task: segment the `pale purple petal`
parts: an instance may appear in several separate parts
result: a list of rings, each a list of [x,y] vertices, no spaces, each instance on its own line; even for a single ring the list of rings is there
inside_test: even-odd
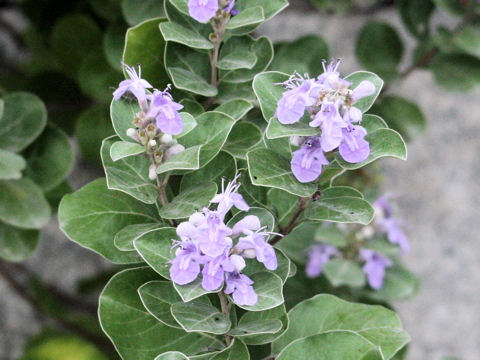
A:
[[[188,5],[189,9],[189,13],[191,17],[200,22],[205,23],[215,16],[219,8],[218,4],[218,0],[189,0]]]
[[[323,153],[319,139],[315,139],[306,142],[299,150],[294,152],[291,162],[291,168],[294,175],[300,182],[305,183],[316,180],[320,175],[322,171],[322,166],[328,164],[328,161]]]
[[[366,130],[362,127],[357,125],[350,125],[347,129],[343,129],[343,140],[339,147],[339,152],[344,160],[350,163],[358,163],[363,161],[367,159],[370,154],[370,146],[368,142],[364,138],[366,134]]]
[[[367,80],[363,80],[365,81],[361,81],[359,85],[353,90],[352,94],[352,98],[354,103],[358,101],[359,99],[375,94],[376,90],[376,89],[375,85],[371,82]]]
[[[323,265],[329,261],[331,257],[338,254],[337,248],[333,246],[325,244],[320,244],[312,247],[310,251],[308,260],[306,268],[306,272],[307,276],[311,278],[318,277],[323,271]]]
[[[255,231],[260,229],[261,227],[260,219],[257,216],[253,215],[247,215],[241,220],[235,224],[232,230],[234,236],[241,233],[249,233],[246,231]]]
[[[376,290],[380,289],[383,285],[384,278],[385,274],[385,269],[393,265],[390,260],[379,253],[368,249],[360,249],[360,255],[361,259],[365,261],[365,266],[364,264],[363,270],[367,276],[367,279],[370,286],[371,287]]]
[[[170,269],[170,276],[173,282],[179,285],[184,285],[193,282],[197,278],[200,271],[200,263],[193,261],[181,261],[182,259],[177,260],[179,261],[172,261],[172,265]]]
[[[253,282],[248,276],[234,272],[235,273],[229,273],[226,278],[226,283],[225,294],[232,294],[233,300],[238,305],[254,306],[258,301],[258,297],[254,290],[252,286]]]

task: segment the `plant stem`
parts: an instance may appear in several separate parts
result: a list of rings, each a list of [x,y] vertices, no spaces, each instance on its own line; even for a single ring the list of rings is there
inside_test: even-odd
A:
[[[228,301],[224,292],[224,290],[223,290],[218,293],[218,295],[220,302],[222,313],[226,315],[229,319],[230,315],[230,306],[228,303]],[[225,338],[227,347],[230,346],[232,339],[230,335],[226,334],[224,336]]]
[[[300,197],[298,201],[297,206],[293,214],[285,228],[281,229],[281,233],[286,236],[287,235],[294,229],[297,224],[297,221],[299,217],[305,209],[307,207],[308,201],[311,199],[307,197]],[[274,245],[280,241],[283,237],[279,235],[275,236],[272,240],[268,242],[272,245]]]

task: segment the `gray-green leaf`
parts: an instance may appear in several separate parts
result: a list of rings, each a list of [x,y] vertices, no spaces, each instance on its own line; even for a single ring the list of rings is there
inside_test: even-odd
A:
[[[0,149],[0,179],[6,179],[4,180],[15,179],[20,179],[22,176],[22,171],[25,167],[26,163],[23,157],[12,152]]]
[[[197,301],[193,301],[188,303],[179,302],[172,305],[171,308],[171,312],[173,316],[186,332],[204,332],[219,335],[224,334],[229,331],[231,327],[231,323],[227,315],[224,314],[211,305]]]

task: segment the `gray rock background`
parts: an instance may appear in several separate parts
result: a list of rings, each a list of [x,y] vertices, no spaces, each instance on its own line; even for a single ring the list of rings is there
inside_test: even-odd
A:
[[[396,305],[406,328],[412,337],[408,360],[440,360],[442,356],[455,355],[467,360],[480,360],[480,190],[478,178],[480,174],[480,100],[480,90],[468,93],[449,93],[437,87],[428,71],[416,71],[402,83],[394,86],[391,91],[418,102],[428,119],[427,131],[409,144],[409,158],[407,162],[388,160],[382,162],[385,171],[384,188],[398,195],[399,212],[408,225],[412,248],[412,252],[404,261],[421,278],[422,286],[419,296],[408,302]],[[331,56],[344,59],[341,69],[345,74],[360,68],[353,55],[355,37],[360,27],[373,17],[385,20],[400,28],[400,22],[394,12],[386,10],[371,16],[358,16],[318,15],[305,1],[293,0],[293,7],[262,27],[260,32],[276,40],[290,40],[304,34],[319,34],[329,42]],[[109,266],[100,257],[68,241],[59,231],[57,222],[53,220],[43,235],[40,247],[34,257],[28,260],[27,265],[46,280],[58,282],[61,287],[71,292],[74,281]],[[18,359],[25,339],[39,330],[39,325],[28,305],[15,296],[0,277],[0,360]],[[93,172],[79,163],[70,180],[76,188],[102,174]],[[412,39],[403,31],[402,36],[409,45],[406,57],[411,53]],[[434,21],[451,23],[455,21],[437,16]]]

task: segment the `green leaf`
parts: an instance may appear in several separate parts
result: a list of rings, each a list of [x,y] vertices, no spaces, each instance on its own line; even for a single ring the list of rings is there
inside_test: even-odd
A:
[[[349,163],[341,158],[340,154],[337,154],[336,159],[340,166],[346,169],[358,169],[382,157],[391,157],[403,160],[407,160],[407,150],[406,145],[400,134],[394,130],[388,129],[380,129],[368,134],[365,138],[370,144],[370,153],[367,159],[359,163]]]
[[[81,337],[71,335],[68,333],[58,333],[56,331],[44,330],[39,334],[35,335],[35,337],[27,343],[25,351],[20,360],[55,360],[59,359],[68,360],[108,360],[108,357],[98,349],[92,343],[88,342]]]
[[[114,21],[121,16],[120,5],[120,0],[88,0],[89,3],[96,15],[97,15],[103,19],[110,21]]]
[[[112,143],[110,149],[110,156],[113,161],[117,161],[127,157],[141,154],[145,152],[145,147],[140,144],[122,141],[117,141]]]
[[[39,139],[32,144],[27,150],[25,155],[27,160],[27,167],[24,174],[29,177],[46,191],[50,190],[61,184],[73,168],[74,162],[74,154],[67,135],[61,130],[53,126],[48,126]]]
[[[436,5],[445,11],[446,11],[452,15],[459,16],[464,15],[467,9],[467,8],[461,1],[455,0],[433,0]]]
[[[198,102],[192,99],[184,98],[180,100],[180,104],[184,105],[184,107],[183,111],[184,111],[190,114],[195,117],[199,116],[200,115],[205,112],[203,106]],[[185,125],[185,120],[184,122],[184,127]]]
[[[480,56],[480,26],[471,25],[465,27],[455,34],[452,40],[454,45],[460,49],[471,55],[476,56]]]
[[[236,35],[239,35],[240,33],[238,29],[245,27],[249,27],[247,33],[251,32],[249,25],[256,25],[261,23],[265,20],[263,10],[263,8],[259,6],[255,6],[253,7],[247,8],[241,11],[234,17],[229,21],[226,27],[227,30],[237,30]]]
[[[280,42],[275,44],[275,57],[269,69],[289,74],[292,74],[296,71],[301,74],[309,73],[313,78],[324,72],[323,71],[322,59],[329,60],[329,52],[328,45],[324,39],[317,35],[307,35],[289,42]]]
[[[143,259],[149,266],[163,277],[170,280],[168,261],[172,260],[175,257],[174,250],[172,250],[172,240],[177,238],[176,232],[175,228],[171,228],[163,227],[165,228],[156,229],[145,233],[134,240],[134,247]]]
[[[0,119],[1,119],[4,113],[4,108],[5,104],[3,99],[0,99]]]
[[[288,317],[283,304],[282,305],[269,310],[253,312],[246,312],[242,317],[236,327],[230,331],[230,334],[237,338],[241,338],[247,345],[260,345],[270,343],[276,339],[287,329],[288,323]]]
[[[346,186],[335,186],[324,189],[321,194],[323,199],[328,198],[343,197],[347,196],[351,197],[355,197],[363,199],[363,194],[358,190],[352,187]]]
[[[98,179],[72,194],[67,195],[62,199],[59,209],[59,221],[61,230],[73,241],[100,254],[112,262],[122,264],[139,262],[139,257],[134,251],[122,252],[114,246],[114,238],[117,233],[128,225],[143,223],[150,223],[159,221],[156,208],[139,202],[127,195],[120,192],[108,190],[105,179]]]
[[[382,301],[397,301],[410,299],[415,296],[419,289],[420,284],[418,278],[408,270],[398,265],[392,267],[387,269],[382,288],[378,290],[373,290],[369,289],[364,291],[365,295],[375,300]]]
[[[297,123],[284,125],[280,123],[276,117],[272,117],[269,122],[266,132],[267,139],[273,139],[285,137],[289,137],[294,135],[299,136],[311,136],[318,135],[319,131],[318,128],[316,128],[309,126],[310,119],[310,115],[306,114]]]
[[[180,352],[172,351],[174,352],[171,351],[161,354],[154,359],[155,360],[189,360],[189,358],[187,356]]]
[[[275,228],[275,219],[273,215],[267,210],[263,208],[257,207],[250,207],[247,213],[243,211],[236,214],[228,221],[227,226],[232,227],[238,222],[242,220],[247,216],[253,215],[258,217],[260,221],[261,227],[267,227],[268,231],[273,231]]]
[[[288,330],[278,339],[273,344],[273,353],[277,354],[289,344],[298,343],[298,339],[317,334],[325,334],[341,330],[348,331],[364,338],[373,346],[380,346],[385,359],[389,359],[409,341],[409,337],[403,329],[400,319],[394,312],[383,307],[353,303],[348,302],[331,295],[321,294],[300,303],[288,312],[290,322]],[[338,358],[326,356],[329,360]]]
[[[175,170],[196,170],[200,168],[200,154],[202,149],[202,145],[198,145],[186,149],[178,154],[173,156],[161,165],[157,167],[157,173],[160,174],[170,171]]]
[[[380,102],[376,103],[372,109],[372,111],[379,115],[386,120],[390,127],[397,131],[408,140],[411,140],[424,131],[426,124],[426,120],[421,110],[418,105],[406,99],[396,96],[384,96]]]
[[[355,52],[358,59],[365,68],[378,74],[387,81],[391,81],[397,77],[398,73],[398,67],[403,55],[403,43],[396,31],[391,25],[383,22],[371,21],[364,26],[360,31],[358,35]]]
[[[0,222],[0,257],[8,261],[20,262],[28,258],[36,249],[40,236],[40,232],[35,230],[26,230],[17,228]]]
[[[353,261],[345,259],[341,259],[337,258],[329,261],[323,266],[324,274],[331,284],[336,287],[341,286],[360,287],[364,286],[366,282],[366,278],[365,274],[359,264]]]
[[[289,79],[289,75],[275,71],[261,73],[256,75],[253,81],[253,89],[258,100],[261,108],[264,119],[268,122],[274,115],[276,111],[278,102],[281,98],[285,90],[283,86],[275,84],[280,84]]]
[[[191,48],[198,49],[208,50],[213,49],[213,43],[196,32],[193,31],[176,23],[169,22],[165,22],[160,24],[160,30],[165,40],[182,44],[187,46]]]
[[[81,14],[75,14],[62,17],[55,23],[50,35],[50,44],[56,59],[59,63],[65,73],[71,77],[75,78],[82,62],[86,55],[97,52],[101,52],[101,44],[102,34],[100,29],[92,18]]]
[[[222,53],[245,52],[254,54],[258,59],[254,66],[250,69],[240,69],[227,71],[223,70],[219,70],[219,78],[222,82],[239,83],[250,81],[255,77],[255,75],[265,70],[269,65],[273,58],[273,46],[270,40],[266,37],[262,37],[255,39],[250,36],[245,36],[241,37],[232,37],[222,46]]]
[[[73,190],[67,180],[65,180],[54,188],[53,188],[47,192],[45,192],[45,196],[52,210],[52,213],[56,213],[61,200],[65,195],[73,192]]]
[[[218,94],[215,99],[215,102],[220,104],[234,100],[244,100],[250,102],[255,102],[256,100],[255,95],[253,91],[251,82],[239,83],[232,83],[222,82],[218,87]]]
[[[169,327],[160,322],[146,311],[137,293],[137,289],[142,285],[157,278],[156,274],[149,268],[135,268],[122,271],[113,277],[106,286],[100,297],[99,317],[102,328],[113,343],[123,359],[150,360],[159,354],[168,351],[181,351],[188,355],[204,352],[210,347],[218,345],[219,341],[199,333],[189,334],[183,331]]]
[[[247,155],[248,166],[251,180],[254,185],[281,189],[295,195],[305,197],[311,196],[315,192],[316,188],[315,184],[311,183],[300,183],[294,176],[291,171],[290,165],[290,161],[282,157],[270,149],[259,148],[250,151]]]
[[[235,125],[232,130],[223,149],[225,151],[229,153],[233,156],[237,158],[246,159],[247,152],[260,142],[262,138],[262,133],[259,127],[252,123],[248,122],[240,122]]]
[[[215,111],[224,113],[236,120],[242,119],[254,106],[248,101],[241,99],[235,99],[237,100],[232,100],[224,103],[217,107]]]
[[[257,56],[253,53],[246,51],[234,51],[226,54],[221,51],[220,57],[217,63],[217,68],[223,70],[231,70],[231,71],[239,69],[252,69],[258,60]]]
[[[143,0],[139,3],[138,0],[122,0],[121,6],[123,15],[127,23],[131,26],[136,25],[146,20],[150,19],[154,17],[162,17],[165,15],[164,8],[164,0]]]
[[[35,95],[23,92],[8,94],[3,98],[4,102],[4,106],[3,115],[0,119],[0,148],[14,152],[19,152],[23,150],[35,140],[42,132],[46,125],[47,119],[47,111],[43,102]]]
[[[104,140],[101,150],[102,161],[106,175],[107,185],[109,189],[123,192],[147,204],[155,204],[159,196],[157,187],[154,182],[148,178],[150,162],[145,156],[135,156],[127,157],[117,161],[113,161],[110,155],[113,144],[118,141],[118,137],[113,136]]]
[[[219,188],[221,188],[222,178],[229,179],[234,179],[236,172],[236,166],[235,159],[228,153],[221,151],[215,158],[204,167],[196,171],[183,176],[181,181],[180,190],[182,192],[199,184],[205,182],[215,182]]]
[[[399,3],[400,14],[402,18],[403,22],[406,26],[410,33],[419,38],[423,38],[427,36],[429,32],[430,17],[433,12],[435,8],[434,4],[432,0],[401,0]]]
[[[197,125],[197,123],[194,117],[190,114],[186,112],[181,112],[180,115],[182,118],[183,125],[184,127],[183,131],[179,134],[174,136],[173,137],[177,139],[182,137],[184,136],[193,130]]]
[[[123,80],[121,74],[110,66],[107,61],[103,52],[92,52],[83,59],[78,71],[78,81],[80,88],[85,95],[94,99],[101,103],[109,103],[112,97],[112,88],[117,87],[120,81]]]
[[[110,114],[112,122],[113,127],[115,131],[121,140],[128,142],[133,142],[135,141],[126,134],[128,129],[134,127],[133,122],[136,117],[136,114],[141,110],[139,106],[137,101],[129,100],[125,99],[121,99],[116,101],[112,100],[110,107]]]
[[[115,234],[114,241],[115,246],[119,249],[123,251],[135,251],[134,241],[138,238],[149,232],[157,230],[166,226],[165,224],[157,222],[158,223],[133,224],[127,226]]]
[[[121,71],[122,67],[121,63],[125,44],[125,40],[126,26],[122,23],[112,23],[108,25],[103,38],[103,52],[106,59],[109,65],[113,68]]]
[[[236,305],[248,311],[263,311],[272,309],[284,303],[282,288],[282,279],[277,275],[271,272],[261,272],[254,274],[250,277],[254,282],[253,287],[258,297],[258,300],[256,304],[252,306],[240,305]]]
[[[12,152],[0,149],[0,179],[20,179],[22,176],[22,170],[25,170],[26,163],[23,157]]]
[[[373,132],[376,130],[389,127],[385,121],[379,116],[370,114],[364,114],[361,122],[361,126],[365,128],[367,131],[367,133]]]
[[[177,294],[171,281],[150,281],[139,288],[138,290],[142,303],[151,315],[161,322],[170,327],[182,329],[173,316],[170,310],[171,305],[182,301],[181,297]]]
[[[230,346],[226,349],[218,353],[211,358],[211,360],[249,360],[250,358],[248,349],[246,345],[240,340],[234,339]]]
[[[201,146],[199,157],[199,166],[202,167],[206,165],[217,156],[221,149],[224,145],[235,123],[235,120],[226,114],[214,111],[210,111],[198,116],[196,120],[198,124],[196,128],[181,139],[180,142],[187,148],[198,146]],[[175,156],[170,159],[174,160]]]
[[[176,88],[200,95],[209,97],[217,95],[217,90],[214,86],[210,84],[210,74],[211,72],[210,61],[207,53],[197,52],[184,45],[168,41],[165,52],[165,65],[172,80]]]
[[[434,75],[436,82],[447,90],[456,91],[467,91],[472,89],[476,86],[480,84],[480,59],[470,55],[464,54],[440,54],[435,56],[430,64],[430,67]]]
[[[314,234],[319,224],[304,222],[298,226],[289,234],[282,239],[279,243],[275,245],[276,248],[281,250],[287,254],[295,263],[303,265],[306,263],[307,255],[306,249],[310,247],[314,242]]]
[[[342,247],[347,246],[348,242],[346,234],[336,226],[319,226],[315,229],[314,238],[315,242],[320,243],[324,243],[332,245],[338,247]]]
[[[289,277],[291,269],[294,265],[286,255],[279,249],[275,249],[278,265],[277,269],[273,271],[267,270],[264,265],[255,259],[246,259],[247,266],[243,271],[246,275],[251,276],[257,273],[264,272],[271,272],[275,274],[282,279],[282,282],[285,283]],[[253,209],[259,209],[258,207]]]
[[[297,206],[298,200],[297,196],[291,194],[282,190],[273,188],[267,192],[267,204],[272,208],[276,210],[277,217],[280,227],[286,226],[290,219]]]
[[[125,47],[123,55],[123,62],[128,65],[133,66],[140,63],[142,72],[142,78],[147,79],[155,88],[163,89],[169,80],[164,68],[163,56],[165,49],[165,41],[159,31],[159,24],[167,20],[164,18],[154,18],[143,22],[129,29],[126,34]]]
[[[167,219],[179,219],[186,218],[198,211],[202,211],[203,207],[208,206],[209,202],[217,192],[217,185],[211,182],[209,183],[204,183],[194,187],[189,188],[178,195],[160,209],[159,213],[162,218]]]
[[[75,123],[75,135],[83,159],[87,161],[101,166],[100,149],[104,138],[110,136],[115,133],[107,111],[102,107],[92,107],[80,114]],[[126,137],[125,132],[124,135]]]
[[[373,208],[366,200],[356,197],[347,196],[341,197],[322,198],[310,204],[305,211],[305,217],[310,220],[317,221],[327,221],[343,223],[357,223],[367,225],[371,222],[374,216],[374,212]]]
[[[363,113],[369,110],[376,100],[380,93],[382,89],[384,82],[380,77],[373,73],[365,71],[357,71],[345,77],[345,79],[351,82],[353,84],[349,87],[354,90],[362,81],[367,80],[371,82],[375,85],[376,89],[376,93],[364,98],[357,101],[354,105],[356,108],[360,109]]]
[[[264,15],[266,21],[270,19],[280,12],[288,6],[288,1],[284,0],[267,0],[269,1],[264,0],[260,1],[256,0],[238,0],[235,5],[236,9],[241,12],[247,9],[257,6],[262,6]]]
[[[51,215],[51,211],[48,203],[44,196],[41,188],[28,178],[25,177],[17,180],[0,180],[0,197],[3,201],[0,201],[0,220],[10,225],[24,229],[39,229],[46,225],[50,219]]]
[[[212,27],[210,23],[201,23],[192,18],[189,13],[188,0],[166,0],[165,5],[166,15],[171,22],[179,24],[197,33],[205,38],[209,37],[210,33],[212,33]]]
[[[307,358],[313,360],[321,360],[325,359],[332,360],[360,360],[365,359],[365,356],[375,349],[374,345],[363,337],[354,333],[347,331],[334,331],[328,333],[318,334],[302,338],[290,344],[285,348],[282,351],[276,359],[280,360],[284,360],[300,358]]]
[[[199,331],[219,335],[224,334],[229,331],[231,327],[231,323],[227,315],[224,314],[211,305],[196,301],[188,303],[179,302],[172,305],[171,308],[171,312],[173,316],[186,332],[195,332]]]

